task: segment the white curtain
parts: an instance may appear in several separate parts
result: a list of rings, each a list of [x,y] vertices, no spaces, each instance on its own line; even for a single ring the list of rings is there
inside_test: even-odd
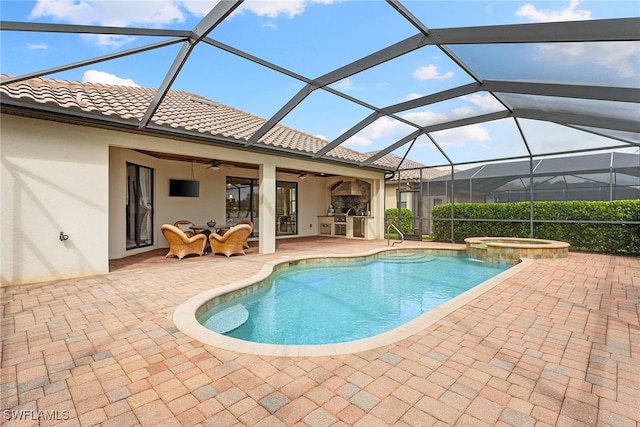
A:
[[[139,199],[140,209],[139,213],[141,218],[140,227],[140,239],[142,242],[149,241],[152,235],[152,202],[151,198],[152,190],[151,186],[152,182],[151,175],[151,170],[141,168],[139,173],[140,183],[140,201]]]

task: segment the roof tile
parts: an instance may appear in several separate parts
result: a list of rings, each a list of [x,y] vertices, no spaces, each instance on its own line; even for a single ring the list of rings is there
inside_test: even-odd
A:
[[[0,86],[2,96],[17,100],[27,100],[42,104],[50,103],[63,109],[78,109],[85,112],[98,113],[105,116],[116,116],[127,120],[143,118],[156,93],[155,89],[58,80],[52,79],[35,78]],[[164,126],[214,136],[222,136],[246,142],[267,120],[191,93],[180,91],[168,91],[152,120],[153,125]],[[327,145],[327,140],[278,124],[268,131],[258,143],[262,145],[283,148],[305,153],[315,153]],[[353,162],[361,162],[371,156],[339,145],[328,153],[327,157]],[[393,161],[384,157],[373,163],[377,166],[395,168]],[[9,76],[3,75],[1,79],[5,80]]]

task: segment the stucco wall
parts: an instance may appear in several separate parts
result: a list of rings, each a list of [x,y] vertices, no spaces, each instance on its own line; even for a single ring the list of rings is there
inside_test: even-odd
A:
[[[1,188],[1,233],[2,239],[0,256],[2,285],[26,283],[104,273],[108,271],[108,259],[107,255],[109,198],[108,193],[108,142],[93,133],[91,128],[64,125],[56,122],[46,122],[3,114],[0,134]],[[61,231],[70,237],[60,242]]]
[[[298,183],[298,236],[313,236],[318,234],[317,216],[325,213],[330,202],[329,187],[339,176],[368,180],[372,185],[372,195],[380,198],[371,205],[374,218],[368,225],[373,228],[367,238],[381,238],[383,209],[382,173],[266,154],[249,152],[122,132],[20,117],[3,114],[0,144],[2,168],[0,273],[2,286],[107,273],[109,260],[168,246],[160,232],[160,225],[185,218],[199,224],[215,218],[220,224],[225,221],[225,188],[227,176],[263,179],[261,173],[268,172],[269,182],[273,179]],[[126,251],[125,213],[126,162],[149,167],[154,170],[154,246]],[[203,166],[195,166],[196,179],[201,181],[200,197],[194,199],[169,197],[169,178],[191,179],[191,163],[163,160],[140,153],[135,149],[174,153],[182,155],[261,165],[259,169],[223,168],[217,171],[206,171]],[[260,208],[260,217],[271,219],[260,225],[260,251],[271,252],[275,250],[275,224],[273,192]],[[316,176],[314,171],[337,175],[331,178]],[[307,171],[307,179],[299,180],[296,171]],[[296,172],[292,173],[270,172],[283,167]],[[69,240],[59,241],[60,231],[69,236]]]

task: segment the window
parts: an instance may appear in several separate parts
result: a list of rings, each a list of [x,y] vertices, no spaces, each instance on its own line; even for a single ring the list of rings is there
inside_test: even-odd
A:
[[[147,167],[141,166],[127,162],[126,167],[127,182],[126,197],[126,250],[153,245],[153,170]]]
[[[276,181],[276,235],[297,235],[297,183],[293,182]]]
[[[407,202],[408,198],[407,191],[405,190],[399,190],[399,199],[398,197],[399,203],[399,208],[402,209],[407,208]]]

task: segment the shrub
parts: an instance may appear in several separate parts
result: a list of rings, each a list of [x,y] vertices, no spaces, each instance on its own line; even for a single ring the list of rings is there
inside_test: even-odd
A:
[[[400,224],[399,223],[398,212],[398,208],[390,208],[385,211],[385,234],[389,224],[393,224],[404,233],[408,234],[412,233],[413,219],[413,215],[410,209],[404,208],[401,209],[401,213]],[[395,233],[395,230],[391,230],[392,233]]]
[[[620,200],[609,202],[575,201],[559,202],[534,202],[534,226],[533,233],[535,238],[565,241],[571,245],[571,250],[631,255],[640,255],[640,224],[623,224],[622,222],[640,221],[640,200]],[[454,242],[462,243],[466,237],[481,236],[508,237],[529,237],[530,202],[518,202],[516,203],[496,203],[492,204],[464,203],[454,204],[454,219],[471,219],[480,221],[455,221],[454,234]],[[433,218],[448,218],[433,221],[433,234],[436,241],[450,241],[450,233],[451,204],[435,206],[432,211]],[[545,222],[549,220],[568,221],[563,223]],[[594,223],[590,221],[603,221],[619,223]],[[482,221],[487,220],[502,220],[500,221]]]

